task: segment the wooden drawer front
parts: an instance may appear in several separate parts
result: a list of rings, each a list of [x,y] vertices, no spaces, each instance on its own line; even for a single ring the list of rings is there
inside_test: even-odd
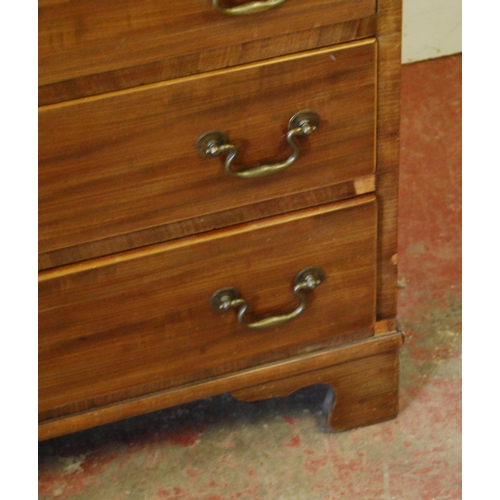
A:
[[[339,343],[371,335],[375,312],[376,206],[374,195],[369,194],[348,201],[243,225],[65,268],[39,274],[39,407],[41,412],[120,392],[139,387],[136,392],[146,392],[219,374],[312,350],[314,346]],[[237,323],[236,311],[216,312],[209,307],[209,299],[216,290],[230,286],[237,288],[250,305],[245,319],[249,321],[294,310],[299,302],[292,292],[294,276],[301,270],[310,266],[321,266],[327,275],[319,287],[307,293],[307,307],[300,317],[279,326],[262,330],[248,330]]]
[[[257,14],[241,16],[228,16],[214,9],[211,0],[81,0],[77,1],[59,0],[39,0],[39,85],[45,85],[89,75],[95,75],[159,61],[172,60],[172,64],[178,64],[183,56],[194,55],[201,60],[211,51],[219,50],[219,58],[224,56],[224,52],[237,50],[244,51],[248,43],[288,34],[292,35],[322,26],[363,18],[375,13],[375,0],[288,0],[279,7]],[[268,39],[259,49],[254,49],[253,58],[257,60],[279,54],[279,44],[271,44]],[[238,0],[224,3],[231,5],[246,3]],[[147,79],[147,70],[143,75]]]
[[[338,183],[374,173],[375,117],[376,42],[369,41],[331,48],[195,77],[191,77],[110,95],[41,108],[39,115],[39,249],[41,253],[193,218]],[[292,152],[285,139],[289,119],[297,112],[309,108],[317,111],[321,118],[318,129],[308,137],[297,137],[301,155],[295,163],[279,173],[255,179],[235,179],[223,170],[224,157],[200,158],[195,147],[198,137],[211,130],[222,130],[239,149],[235,163],[244,169],[258,163],[284,161]]]

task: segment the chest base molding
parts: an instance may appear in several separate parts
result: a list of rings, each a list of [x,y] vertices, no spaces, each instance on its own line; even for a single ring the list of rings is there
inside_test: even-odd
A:
[[[334,390],[333,407],[331,397],[327,396],[328,423],[333,430],[341,431],[382,422],[396,417],[398,412],[399,352],[404,337],[399,332],[390,332],[359,342],[260,366],[191,384],[124,401],[99,408],[39,423],[39,440],[44,440],[170,407],[229,392],[236,398],[248,402],[275,397],[283,397],[309,385],[326,384]]]

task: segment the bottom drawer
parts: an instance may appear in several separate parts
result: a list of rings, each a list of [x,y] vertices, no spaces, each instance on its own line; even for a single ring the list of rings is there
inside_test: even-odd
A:
[[[39,277],[39,410],[42,419],[53,417],[279,359],[371,335],[375,317],[376,245],[376,201],[372,194],[352,200],[281,216],[41,273]],[[261,329],[248,328],[237,323],[237,310],[217,311],[210,307],[210,299],[215,290],[233,286],[249,304],[243,320],[249,323],[294,312],[297,317],[280,325]],[[326,276],[317,288],[302,292],[306,305],[300,316],[296,309],[301,301],[293,292],[295,274],[311,266],[321,266]]]

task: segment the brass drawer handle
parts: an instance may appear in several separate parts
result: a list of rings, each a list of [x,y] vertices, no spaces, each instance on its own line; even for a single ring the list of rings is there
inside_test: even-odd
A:
[[[270,175],[285,169],[295,162],[299,155],[299,149],[293,138],[297,136],[305,136],[309,135],[315,131],[319,124],[319,115],[315,112],[311,110],[304,110],[297,113],[290,119],[286,136],[286,140],[292,149],[292,153],[288,159],[282,162],[274,164],[257,166],[241,171],[236,171],[231,168],[234,159],[238,151],[235,145],[229,143],[228,137],[223,132],[215,131],[208,132],[199,137],[196,143],[196,148],[201,157],[214,157],[224,153],[228,153],[224,165],[226,171],[229,175],[240,178],[252,178]]]
[[[278,6],[284,3],[287,0],[277,0],[255,1],[241,5],[230,8],[225,8],[220,5],[220,0],[213,0],[213,5],[216,9],[225,14],[230,15],[243,15],[256,13],[270,9]]]
[[[252,323],[247,323],[243,317],[248,307],[248,302],[242,298],[239,292],[234,288],[223,288],[216,291],[212,296],[210,300],[210,305],[214,310],[223,312],[233,308],[238,308],[238,321],[240,325],[252,329],[260,329],[273,327],[292,320],[299,316],[306,309],[306,298],[302,291],[308,290],[312,290],[321,284],[325,277],[324,271],[318,267],[309,267],[299,272],[295,279],[295,284],[293,291],[300,301],[300,305],[291,313],[265,318]]]

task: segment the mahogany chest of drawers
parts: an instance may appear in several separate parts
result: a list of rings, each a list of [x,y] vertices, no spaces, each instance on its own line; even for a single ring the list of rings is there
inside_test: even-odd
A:
[[[339,431],[392,418],[397,414],[399,334],[396,330],[396,233],[401,3],[395,0],[108,0],[39,0],[39,438],[45,439],[227,391],[245,401],[285,395],[314,383],[329,384],[336,393],[328,424]]]

